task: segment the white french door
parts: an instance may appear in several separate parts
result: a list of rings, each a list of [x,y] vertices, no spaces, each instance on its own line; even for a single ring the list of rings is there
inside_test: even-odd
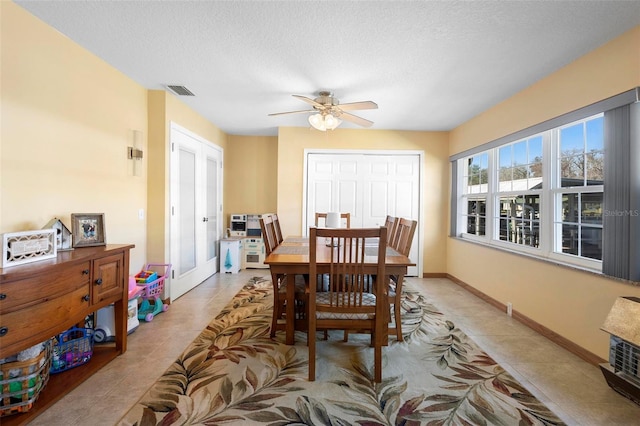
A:
[[[325,212],[334,211],[351,213],[351,227],[372,227],[384,225],[386,216],[389,215],[417,220],[418,224],[409,257],[418,265],[409,268],[408,275],[417,276],[422,271],[421,238],[421,196],[422,152],[383,151],[362,151],[358,152],[344,151],[327,152],[307,151],[305,155],[305,205],[303,223],[303,234],[307,235],[309,226],[315,223],[315,212]]]
[[[170,296],[173,301],[218,271],[218,246],[222,229],[219,213],[222,209],[222,150],[216,146],[183,128],[172,123],[171,130],[171,228],[170,244],[171,260],[174,273],[171,281]]]

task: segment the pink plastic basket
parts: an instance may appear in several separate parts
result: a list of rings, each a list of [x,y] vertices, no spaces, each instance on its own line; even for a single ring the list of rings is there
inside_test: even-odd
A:
[[[143,273],[147,274],[151,272],[156,278],[148,282],[137,282],[137,286],[142,289],[139,296],[144,299],[153,299],[161,297],[164,287],[164,282],[168,275],[171,268],[171,264],[156,264],[150,263],[144,267],[139,275]]]
[[[156,297],[160,297],[160,295],[163,291],[164,285],[164,276],[150,283],[144,285],[144,289],[141,294],[141,298],[151,299],[151,298],[155,299]]]

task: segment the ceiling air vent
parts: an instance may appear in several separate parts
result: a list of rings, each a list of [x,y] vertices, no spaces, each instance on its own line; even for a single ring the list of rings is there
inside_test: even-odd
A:
[[[184,86],[176,85],[168,85],[167,88],[177,95],[182,96],[195,96],[191,91]]]

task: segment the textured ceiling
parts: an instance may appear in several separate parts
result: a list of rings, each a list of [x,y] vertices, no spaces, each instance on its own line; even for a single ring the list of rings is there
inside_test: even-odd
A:
[[[371,100],[378,104],[380,109],[353,112],[374,122],[373,129],[448,131],[628,30],[640,24],[640,1],[264,1],[19,1],[15,2],[148,89],[165,89],[167,85],[184,85],[196,96],[179,98],[229,135],[276,135],[279,126],[308,127],[305,114],[269,117],[269,113],[305,109],[309,106],[290,95],[297,94],[314,98],[319,90],[331,90],[342,103]],[[345,122],[341,127],[354,129],[358,126]]]

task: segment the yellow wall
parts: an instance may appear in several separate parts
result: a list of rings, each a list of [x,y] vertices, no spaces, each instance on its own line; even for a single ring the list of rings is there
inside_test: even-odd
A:
[[[52,217],[58,217],[71,229],[70,213],[105,213],[106,243],[133,243],[136,247],[131,251],[130,273],[136,272],[147,262],[163,262],[169,259],[168,179],[169,175],[169,128],[172,121],[225,149],[228,136],[166,91],[148,91],[94,55],[13,3],[2,1],[0,5],[1,56],[0,211],[0,233],[42,228]],[[132,130],[141,131],[143,156],[139,176],[134,176],[132,162],[126,158],[127,147],[133,144]],[[140,208],[144,210],[144,219],[138,218]]]
[[[148,90],[149,121],[148,125],[149,141],[148,200],[149,209],[147,230],[148,234],[148,251],[150,261],[161,263],[170,261],[170,218],[169,214],[170,208],[169,190],[170,182],[170,131],[172,122],[194,133],[223,150],[223,163],[227,145],[227,135],[214,125],[189,108],[173,95],[165,91],[157,90]],[[223,186],[226,180],[226,173],[223,177]],[[226,207],[222,217],[226,217]]]
[[[227,176],[225,187],[225,210],[232,214],[237,213],[256,214],[276,212],[278,152],[278,137],[234,136],[229,136],[229,146],[232,148],[227,151],[225,158],[225,172]],[[225,215],[225,227],[229,227],[229,215]]]
[[[424,273],[441,273],[446,271],[446,247],[448,199],[448,136],[446,132],[423,132],[338,129],[327,132],[321,132],[306,128],[296,128],[288,127],[279,129],[278,145],[277,211],[284,235],[302,235],[303,181],[304,149],[393,150],[417,150],[424,151],[424,184],[423,203],[425,224],[422,228],[424,238],[423,265]],[[421,238],[418,234],[414,238]]]
[[[447,272],[502,303],[512,302],[514,309],[604,359],[608,359],[608,335],[599,329],[617,296],[640,296],[640,288],[598,275],[510,254],[454,239],[448,239]],[[450,132],[450,154],[454,154],[628,90],[640,85],[640,26],[581,58]]]
[[[146,150],[147,101],[146,90],[98,58],[14,4],[0,1],[1,61],[1,97],[0,232],[10,232],[42,228],[52,217],[58,217],[71,229],[70,213],[105,213],[106,243],[132,243],[136,245],[131,254],[131,268],[138,267],[146,259],[145,222],[138,219],[138,209],[146,209],[147,185],[146,176],[133,176],[126,154],[127,146],[132,145],[132,129],[143,132],[143,150]]]

